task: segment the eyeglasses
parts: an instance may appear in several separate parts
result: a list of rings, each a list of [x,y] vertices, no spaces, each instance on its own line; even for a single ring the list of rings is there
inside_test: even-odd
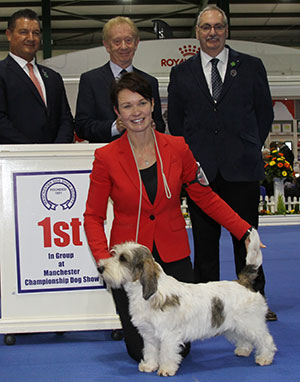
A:
[[[214,31],[218,33],[222,33],[225,29],[225,25],[223,24],[217,24],[213,25],[207,24],[205,24],[198,27],[202,30],[202,31],[206,33],[212,31],[210,30],[214,29]]]

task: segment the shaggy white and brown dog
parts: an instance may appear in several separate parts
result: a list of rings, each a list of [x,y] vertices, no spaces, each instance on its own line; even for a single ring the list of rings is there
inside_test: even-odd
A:
[[[173,376],[178,369],[182,358],[180,352],[184,343],[198,339],[203,339],[222,334],[235,345],[235,354],[239,356],[249,356],[255,347],[255,362],[261,366],[271,364],[277,349],[266,325],[265,318],[267,307],[264,297],[260,293],[252,291],[251,286],[257,274],[257,268],[262,264],[262,256],[260,248],[260,241],[257,231],[253,230],[250,235],[250,242],[247,255],[247,265],[241,273],[237,281],[230,281],[210,282],[206,284],[189,284],[180,282],[164,273],[160,265],[155,262],[148,248],[132,242],[116,245],[112,250],[113,255],[110,259],[100,260],[98,269],[107,284],[114,289],[123,286],[128,295],[133,324],[137,327],[144,341],[144,358],[139,364],[139,370],[143,372],[152,372],[157,371],[158,375],[167,376]]]

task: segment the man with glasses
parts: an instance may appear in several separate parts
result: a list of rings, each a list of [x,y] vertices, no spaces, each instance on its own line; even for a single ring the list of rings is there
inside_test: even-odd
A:
[[[171,70],[168,101],[168,125],[171,134],[184,136],[196,159],[204,170],[212,188],[219,195],[242,217],[257,229],[258,223],[258,209],[260,190],[259,185],[264,176],[264,167],[261,149],[272,125],[273,117],[272,101],[265,69],[260,59],[235,51],[225,44],[228,33],[228,22],[225,14],[219,7],[211,5],[202,10],[197,19],[196,36],[200,43],[201,52]],[[220,276],[219,263],[219,242],[222,228],[205,214],[188,197],[188,205],[191,217],[194,241],[195,269],[195,282],[205,282],[219,280]],[[246,251],[243,242],[233,239],[236,272],[239,273],[245,264]],[[265,280],[262,267],[253,287],[264,295]],[[269,310],[266,319],[277,320],[276,314]]]

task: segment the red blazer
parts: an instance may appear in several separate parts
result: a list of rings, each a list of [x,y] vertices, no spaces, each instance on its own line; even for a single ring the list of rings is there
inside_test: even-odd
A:
[[[111,231],[110,242],[110,247],[118,243],[135,240],[139,203],[139,180],[138,173],[128,140],[126,132],[122,137],[103,147],[96,150],[93,168],[90,178],[90,185],[84,218],[84,225],[89,245],[93,255],[96,261],[110,256],[104,229],[104,224],[109,196],[112,200],[114,208],[114,218]],[[163,164],[163,169],[172,195],[170,199],[166,198],[162,177],[160,162],[157,158],[157,194],[153,205],[149,200],[145,189],[142,185],[142,204],[140,220],[138,242],[152,250],[154,240],[161,258],[165,262],[172,262],[189,256],[190,252],[188,237],[180,203],[180,196],[182,185],[195,179],[197,169],[197,165],[192,153],[182,137],[176,137],[156,132],[156,137]],[[192,199],[211,217],[224,226],[235,236],[240,240],[250,226],[242,219],[221,199],[210,188],[195,183],[187,187],[187,191]]]

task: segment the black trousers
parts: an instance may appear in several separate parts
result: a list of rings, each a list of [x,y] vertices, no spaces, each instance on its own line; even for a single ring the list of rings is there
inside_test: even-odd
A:
[[[219,244],[221,233],[221,226],[209,217],[188,197],[187,199],[192,225],[194,244],[194,266],[195,282],[203,282],[216,281],[220,280],[220,271]],[[224,180],[219,173],[216,178],[210,185],[215,192],[223,199],[245,220],[254,227],[258,228],[258,208],[260,192],[259,182],[229,182]],[[236,274],[238,275],[245,265],[246,251],[244,242],[238,240],[232,236]],[[254,285],[255,290],[260,291],[264,296],[265,279],[262,267],[260,267],[258,275]]]
[[[127,295],[124,289],[113,289],[112,292],[114,300],[121,322],[124,333],[124,339],[127,349],[128,354],[139,363],[143,357],[143,346],[144,348],[143,340],[136,327],[132,324],[129,309],[129,303]],[[165,273],[175,278],[180,281],[192,283],[194,275],[191,261],[189,257],[183,259],[175,262],[165,263],[161,260],[154,245],[153,255],[155,259],[162,267]]]

